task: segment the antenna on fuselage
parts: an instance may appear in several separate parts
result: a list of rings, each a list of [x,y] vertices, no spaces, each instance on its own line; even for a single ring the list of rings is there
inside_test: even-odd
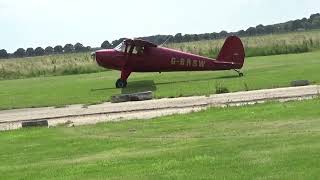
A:
[[[174,36],[170,36],[159,46],[161,47],[165,45],[170,39],[170,38]]]

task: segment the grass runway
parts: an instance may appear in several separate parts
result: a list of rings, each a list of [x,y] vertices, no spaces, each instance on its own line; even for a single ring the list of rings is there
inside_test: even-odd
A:
[[[64,76],[42,77],[24,79],[6,80],[0,81],[0,109],[24,108],[29,107],[56,106],[58,107],[70,104],[94,104],[109,101],[111,96],[115,94],[127,93],[143,91],[153,91],[156,98],[215,94],[216,86],[222,86],[227,88],[230,92],[249,90],[283,87],[290,86],[290,82],[294,80],[306,79],[315,84],[320,84],[320,78],[319,72],[320,66],[320,50],[308,53],[283,55],[247,58],[243,70],[245,76],[240,78],[235,72],[231,71],[213,72],[215,71],[197,72],[187,72],[153,73],[133,73],[128,80],[128,87],[121,90],[115,88],[115,81],[120,77],[120,72],[116,71],[109,71],[97,73]]]
[[[176,115],[147,120],[126,121],[115,123],[108,123],[70,128],[63,127],[22,129],[0,133],[0,179],[319,179],[320,166],[319,162],[320,156],[320,99],[311,100],[298,102],[277,103],[276,102],[250,106],[223,108],[213,108],[205,111],[183,115]]]

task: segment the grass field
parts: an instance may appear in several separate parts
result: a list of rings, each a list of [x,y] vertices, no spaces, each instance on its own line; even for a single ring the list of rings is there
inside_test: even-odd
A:
[[[46,56],[0,60],[0,80],[48,76],[54,76],[76,74],[93,73],[105,71],[105,69],[100,68],[91,58],[89,53],[78,53],[74,54],[65,54]],[[245,37],[241,38],[245,46],[246,57],[271,55],[282,54],[299,53],[308,52],[320,49],[320,30],[312,30],[314,31],[288,33],[284,34],[265,35],[261,36]],[[215,58],[223,44],[224,40],[225,39],[201,41],[173,44],[168,44],[168,47],[201,55]]]
[[[128,80],[128,87],[122,90],[116,89],[114,84],[120,73],[117,71],[112,71],[90,74],[73,75],[65,76],[45,77],[11,80],[4,80],[0,81],[0,109],[49,106],[62,106],[68,104],[76,104],[80,103],[87,104],[93,104],[108,101],[111,95],[149,90],[154,92],[156,98],[215,94],[217,84],[227,88],[231,91],[239,91],[290,86],[290,82],[294,80],[305,79],[309,80],[314,83],[320,83],[319,68],[320,70],[320,51],[310,53],[272,56],[247,58],[244,68],[244,72],[245,76],[240,79],[234,71],[212,72],[180,72],[164,73],[160,74],[156,73],[133,73]]]
[[[312,30],[314,31],[299,32],[295,32],[280,34],[274,34],[258,36],[241,37],[243,43],[245,47],[246,56],[249,57],[258,56],[277,55],[281,54],[300,53],[307,52],[311,51],[315,49],[320,49],[320,30]],[[167,47],[177,49],[183,51],[215,58],[218,54],[223,44],[225,39],[218,40],[205,40],[192,42],[180,43],[176,43],[168,44]]]
[[[320,99],[300,102],[276,103],[270,103],[251,106],[224,108],[216,108],[201,112],[184,115],[177,115],[158,118],[151,120],[141,120],[113,123],[109,123],[71,128],[64,127],[24,129],[0,133],[0,179],[291,179],[320,179],[320,160]]]
[[[23,58],[17,58],[4,60],[0,60],[0,80],[9,79],[28,78],[32,77],[49,76],[68,75],[73,74],[77,74],[94,73],[98,72],[107,71],[105,69],[98,66],[95,61],[92,60],[90,54],[91,53],[84,53],[61,54],[42,56]]]

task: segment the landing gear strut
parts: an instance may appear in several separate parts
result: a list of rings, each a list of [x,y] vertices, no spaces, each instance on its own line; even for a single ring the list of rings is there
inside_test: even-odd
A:
[[[127,80],[131,73],[131,70],[127,69],[128,68],[123,68],[121,72],[121,78],[117,80],[115,84],[116,86],[116,88],[125,88],[127,85]]]
[[[236,69],[233,70],[236,71],[238,73],[239,77],[242,77],[244,74],[238,70]]]

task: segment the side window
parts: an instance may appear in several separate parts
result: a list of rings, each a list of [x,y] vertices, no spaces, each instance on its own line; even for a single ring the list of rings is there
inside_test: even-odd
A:
[[[128,53],[129,53],[130,49],[131,49],[131,45],[126,45],[126,49],[125,52]]]
[[[135,46],[134,51],[133,49],[133,54],[142,55],[144,50],[144,47],[139,46]]]

